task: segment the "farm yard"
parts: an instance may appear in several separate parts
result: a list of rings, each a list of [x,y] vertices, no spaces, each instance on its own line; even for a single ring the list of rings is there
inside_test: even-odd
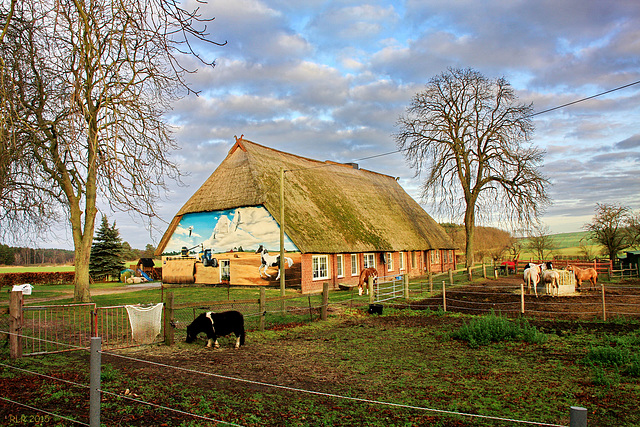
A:
[[[433,294],[385,303],[382,316],[367,314],[365,301],[330,304],[328,322],[308,321],[307,315],[288,323],[274,323],[263,333],[250,326],[245,347],[233,350],[234,337],[221,339],[221,350],[205,349],[203,339],[197,344],[184,343],[184,329],[177,328],[175,346],[155,345],[105,351],[102,355],[102,424],[107,425],[215,425],[217,421],[239,425],[383,425],[500,426],[517,425],[568,425],[570,406],[587,407],[590,426],[632,426],[640,424],[636,401],[640,391],[640,361],[636,352],[640,341],[640,283],[637,279],[605,284],[608,320],[603,322],[600,290],[559,297],[525,295],[525,323],[545,338],[533,341],[512,338],[479,345],[455,337],[457,332],[479,319],[503,319],[498,312],[520,323],[519,276],[511,276],[448,288],[446,313],[437,288]],[[88,380],[89,372],[87,351],[27,357],[13,362],[4,357],[2,362],[25,370],[2,368],[1,393],[4,398],[29,404],[48,412],[38,412],[4,402],[0,405],[0,418],[8,425],[70,425],[70,421],[53,417],[48,411],[88,424]],[[71,382],[65,383],[34,375],[29,370]]]

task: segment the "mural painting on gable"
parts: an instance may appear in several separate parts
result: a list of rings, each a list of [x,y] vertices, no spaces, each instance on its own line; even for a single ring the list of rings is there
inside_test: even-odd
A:
[[[230,283],[234,285],[257,285],[262,286],[279,283],[279,267],[280,230],[278,223],[263,206],[238,208],[221,211],[184,214],[164,250],[163,256],[180,256],[183,248],[190,249],[192,255],[210,249],[212,258],[217,260],[216,267],[205,267],[200,262],[196,264],[195,283]],[[301,256],[299,250],[285,234],[286,267],[285,278],[288,283],[301,281]]]

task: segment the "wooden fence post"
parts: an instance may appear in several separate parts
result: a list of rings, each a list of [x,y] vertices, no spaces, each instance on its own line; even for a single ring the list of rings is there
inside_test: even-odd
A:
[[[443,305],[444,312],[448,311],[447,310],[446,301],[446,288],[445,281],[443,281],[442,284]]]
[[[525,312],[525,300],[524,287],[524,283],[522,283],[520,284],[521,290],[521,314],[524,314]]]
[[[265,329],[266,311],[266,288],[264,287],[260,287],[259,308],[259,317],[260,315],[259,329],[262,333]]]
[[[605,295],[605,287],[603,282],[601,282],[602,298],[602,306],[603,320],[606,321],[606,314]]]
[[[404,297],[405,299],[409,299],[410,295],[409,294],[409,278],[408,274],[405,274],[402,276],[403,278],[404,292]]]
[[[23,308],[23,295],[22,291],[11,291],[10,296],[9,315],[10,313],[10,335],[9,339],[10,347],[10,357],[13,359],[22,358],[22,344]]]
[[[174,321],[174,296],[173,292],[167,292],[167,300],[165,303],[165,320],[164,324],[165,340],[165,344],[170,346],[174,344],[174,327],[173,329]]]
[[[324,281],[323,285],[322,298],[321,319],[321,320],[326,321],[328,316],[328,309],[329,287],[329,283]]]
[[[484,262],[482,265],[483,274],[483,278],[486,279],[487,279],[487,277],[486,266]]]
[[[473,267],[468,267],[467,269],[467,273],[468,281],[472,281],[473,279],[472,274],[473,276]]]
[[[453,285],[453,272],[450,268],[449,271],[449,277],[450,285],[454,286]]]
[[[432,272],[430,272],[428,273],[429,285],[429,291],[431,295],[433,292],[433,276]]]

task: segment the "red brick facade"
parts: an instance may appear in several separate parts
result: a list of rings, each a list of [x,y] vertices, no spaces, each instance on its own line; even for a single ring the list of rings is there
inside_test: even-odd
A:
[[[365,261],[367,267],[372,266],[377,269],[380,278],[389,277],[407,274],[412,277],[424,274],[428,272],[442,272],[455,268],[455,250],[434,250],[430,251],[384,252],[329,254],[302,254],[302,280],[301,285],[303,293],[321,292],[324,282],[329,283],[331,289],[336,289],[341,285],[357,285],[360,273],[365,267]]]

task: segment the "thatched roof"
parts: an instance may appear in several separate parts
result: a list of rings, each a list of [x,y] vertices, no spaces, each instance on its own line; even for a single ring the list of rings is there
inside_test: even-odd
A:
[[[375,251],[396,251],[442,249],[455,249],[454,245],[443,230],[401,187],[394,177],[356,168],[352,165],[317,161],[279,151],[239,138],[220,165],[179,211],[160,242],[157,253],[162,252],[184,214],[262,205],[279,223],[280,219],[280,169],[285,168],[285,232],[302,253],[351,253]]]

